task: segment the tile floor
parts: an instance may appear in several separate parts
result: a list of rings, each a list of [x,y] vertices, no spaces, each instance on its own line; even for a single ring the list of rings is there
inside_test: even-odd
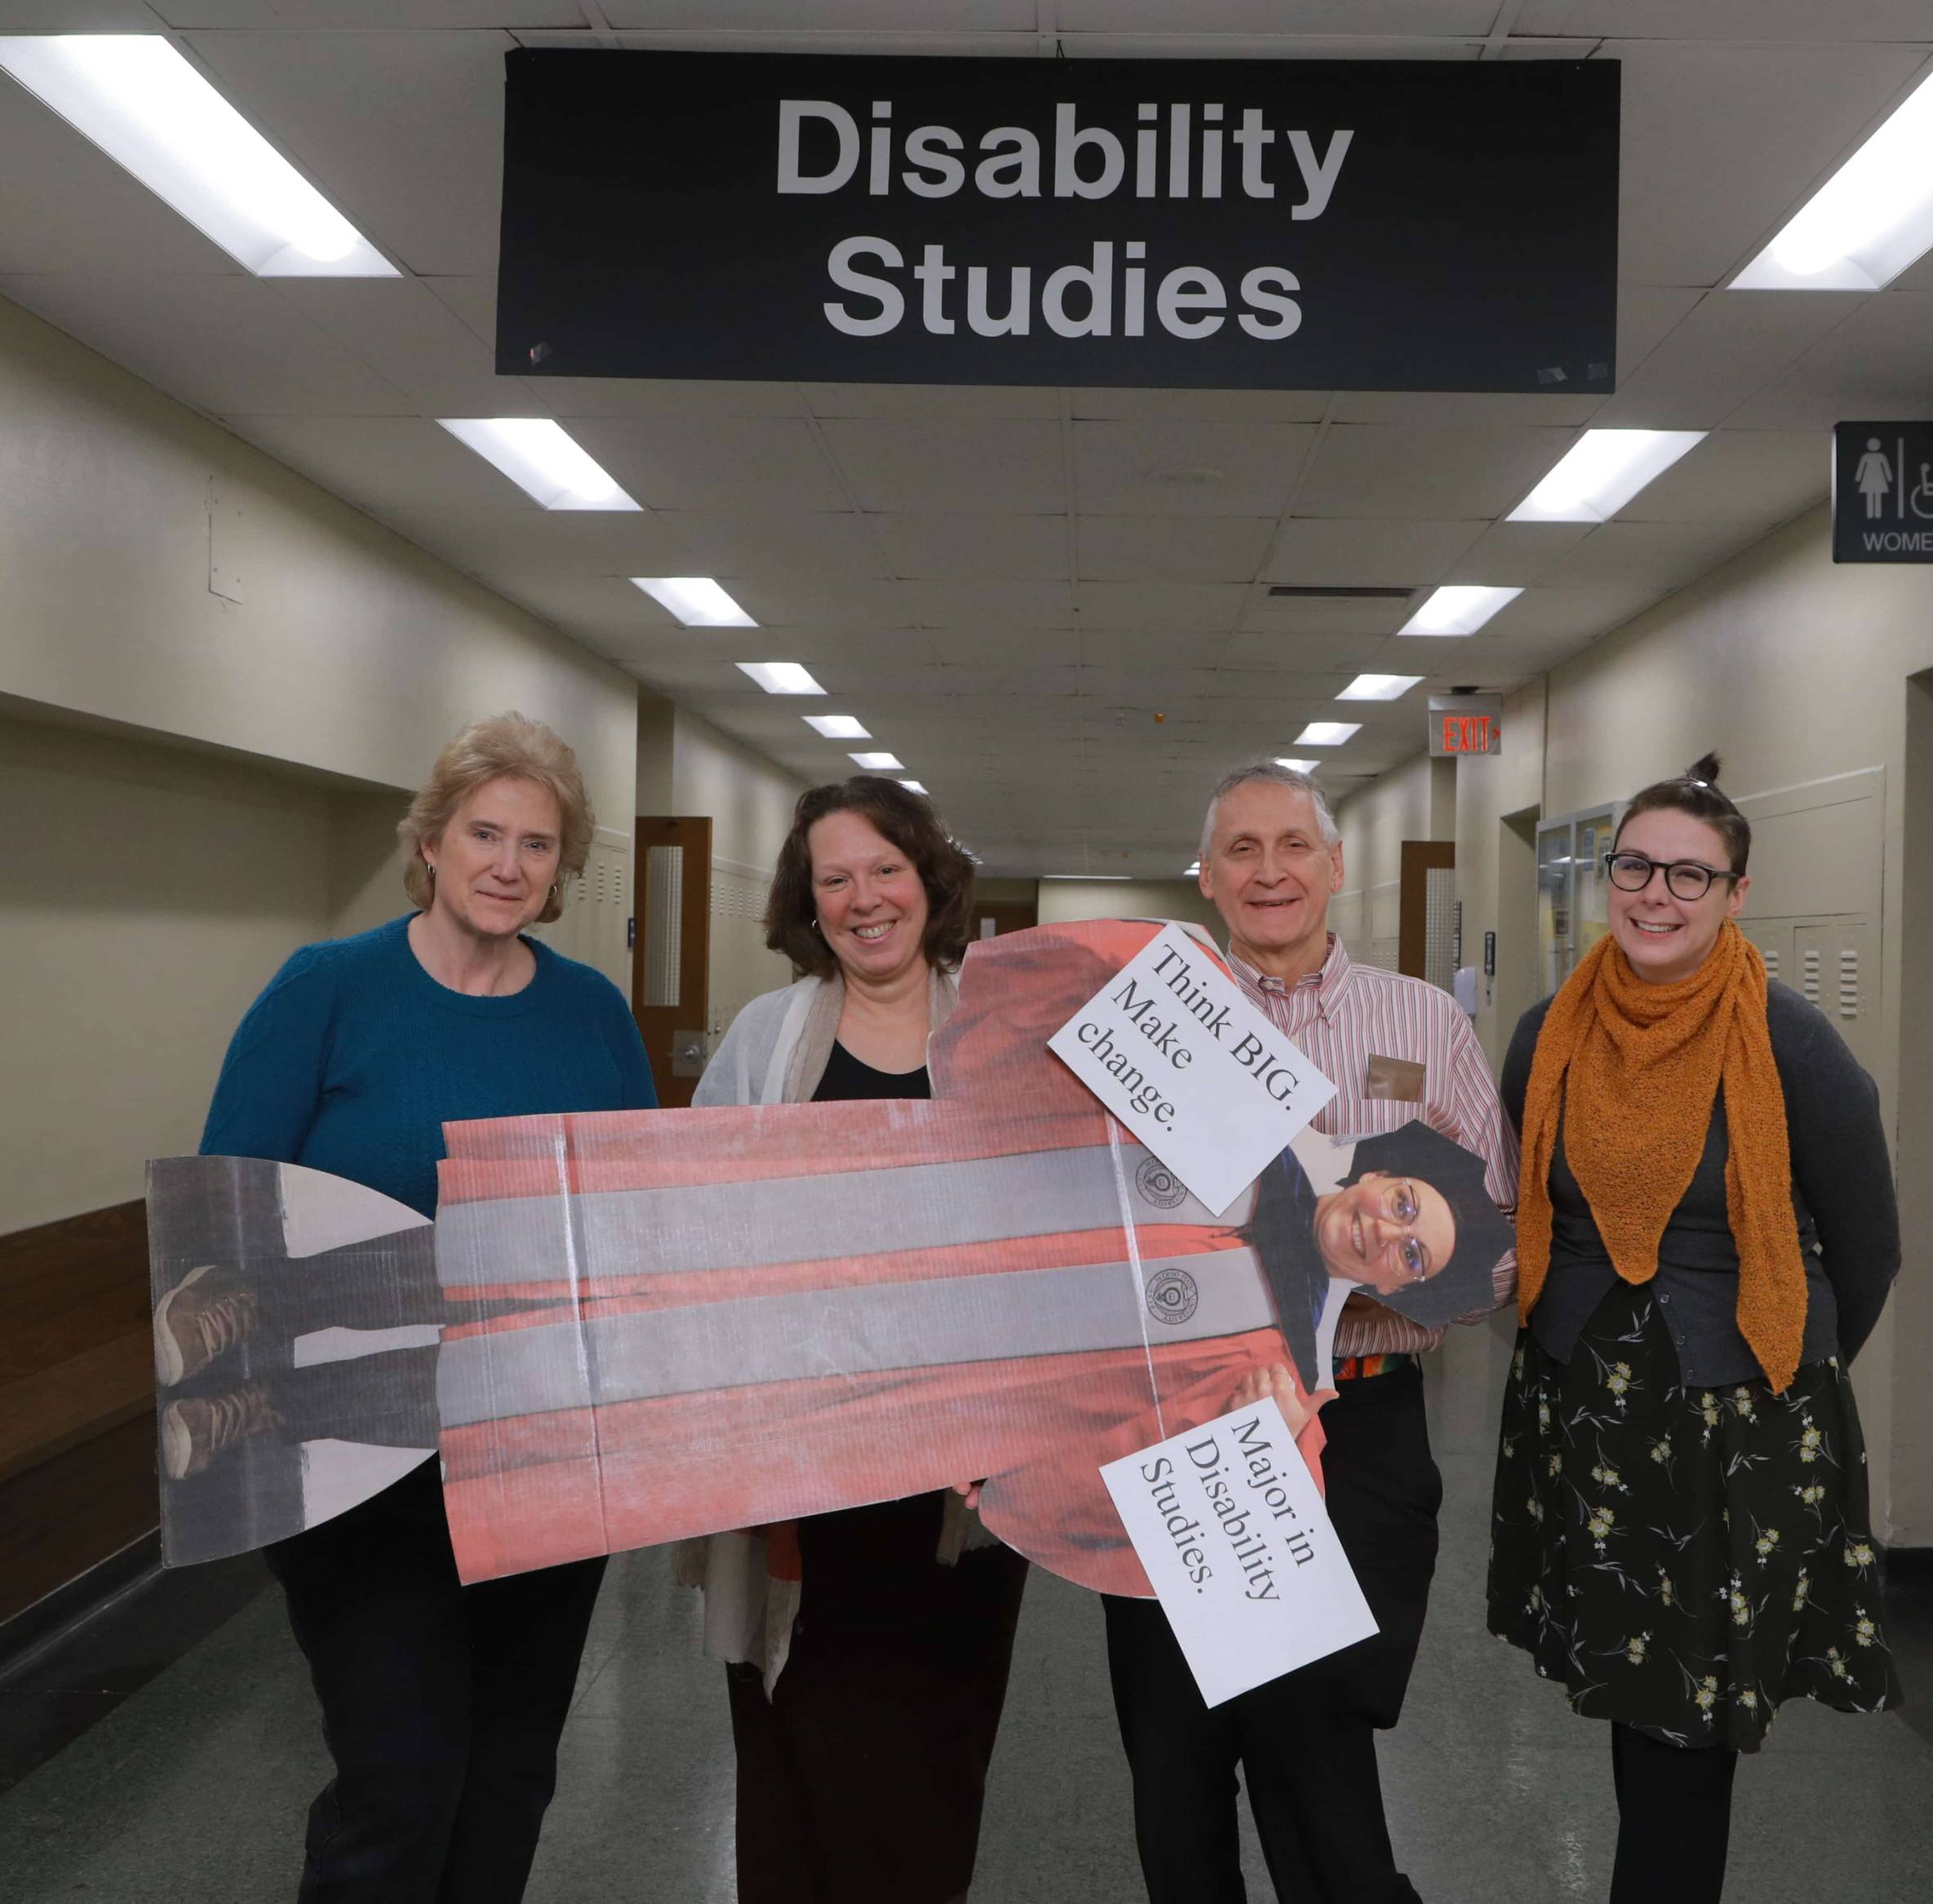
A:
[[[29,1686],[0,1687],[0,1890],[6,1904],[87,1899],[135,1904],[255,1904],[292,1897],[302,1813],[326,1772],[308,1686],[276,1597],[246,1570],[172,1579],[168,1610],[137,1619]],[[1492,1435],[1508,1338],[1502,1324],[1458,1333],[1431,1373],[1434,1441],[1447,1482],[1442,1563],[1403,1725],[1381,1747],[1387,1807],[1400,1858],[1429,1904],[1552,1904],[1605,1897],[1613,1826],[1603,1729],[1570,1716],[1558,1693],[1482,1630],[1482,1577]],[[648,1552],[614,1565],[587,1650],[556,1803],[529,1893],[530,1904],[729,1904],[734,1895],[731,1751],[722,1685],[697,1650],[695,1606]],[[1803,1704],[1789,1707],[1767,1752],[1740,1768],[1728,1899],[1746,1904],[1924,1904],[1933,1897],[1933,1742],[1921,1734],[1933,1703],[1933,1636],[1901,1648],[1909,1693],[1928,1703],[1906,1714],[1851,1720]],[[1131,1904],[1142,1896],[1132,1848],[1126,1778],[1113,1731],[1097,1610],[1086,1595],[1037,1573],[1031,1586],[986,1818],[975,1904]],[[1250,1837],[1251,1895],[1263,1904],[1270,1893]]]

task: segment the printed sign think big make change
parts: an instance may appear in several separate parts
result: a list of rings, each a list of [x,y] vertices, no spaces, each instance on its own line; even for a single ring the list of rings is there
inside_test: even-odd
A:
[[[1206,949],[1170,923],[1053,1036],[1049,1047],[1128,1128],[1208,1208],[1222,1213],[1335,1093],[1335,1087],[1246,998]]]

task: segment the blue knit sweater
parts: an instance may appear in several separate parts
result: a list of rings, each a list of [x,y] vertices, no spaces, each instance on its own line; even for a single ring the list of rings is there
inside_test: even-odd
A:
[[[433,1217],[444,1122],[506,1116],[654,1107],[657,1096],[636,1025],[623,994],[597,972],[527,940],[538,963],[532,982],[515,994],[477,998],[443,987],[424,970],[408,945],[407,916],[352,937],[305,946],[288,959],[242,1019],[224,1060],[201,1143],[202,1153],[263,1158],[325,1171],[365,1185]]]

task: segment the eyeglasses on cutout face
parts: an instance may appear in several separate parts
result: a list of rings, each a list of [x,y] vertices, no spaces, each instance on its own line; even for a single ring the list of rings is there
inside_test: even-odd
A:
[[[1659,861],[1633,851],[1607,852],[1603,861],[1610,882],[1620,890],[1634,893],[1644,891],[1656,873],[1663,872],[1669,894],[1681,901],[1693,901],[1704,897],[1715,879],[1735,882],[1743,875],[1728,870],[1714,868],[1696,861]]]

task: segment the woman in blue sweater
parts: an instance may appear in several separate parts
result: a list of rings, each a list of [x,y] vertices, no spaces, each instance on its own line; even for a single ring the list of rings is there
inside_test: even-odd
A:
[[[620,992],[597,972],[522,936],[523,928],[559,917],[567,883],[585,864],[594,822],[573,754],[548,727],[508,715],[472,724],[447,746],[400,827],[414,913],[366,934],[302,949],[282,967],[245,1016],[226,1056],[202,1140],[202,1153],[261,1158],[331,1171],[433,1216],[445,1122],[503,1116],[653,1107],[656,1097],[636,1025]],[[605,1562],[596,1559],[465,1587],[455,1573],[435,1462],[424,1462],[372,1499],[266,1550],[315,1683],[337,1774],[311,1807],[300,1899],[316,1904],[510,1904],[521,1897],[554,1780],[556,1751]],[[171,1473],[198,1472],[238,1435],[292,1432],[282,1416],[296,1402],[261,1392],[170,1410],[163,1436]],[[251,1326],[246,1299],[211,1273],[157,1317],[157,1361],[192,1370]],[[424,1292],[393,1292],[404,1308]],[[369,1441],[395,1438],[372,1424]]]

